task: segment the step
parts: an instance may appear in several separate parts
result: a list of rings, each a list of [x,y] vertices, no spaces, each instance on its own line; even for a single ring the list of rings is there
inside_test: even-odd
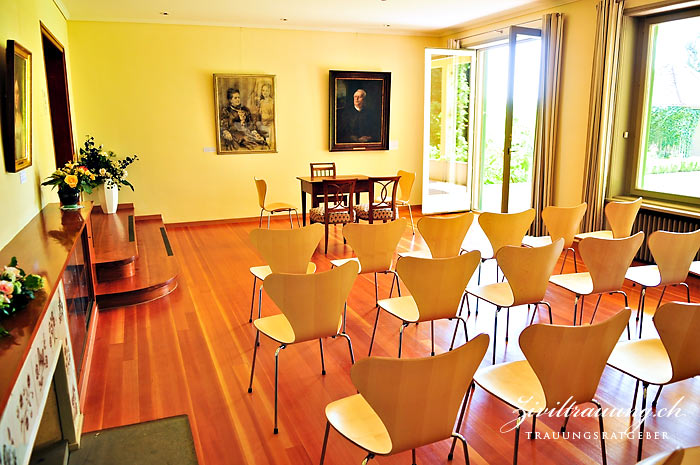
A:
[[[179,271],[177,260],[173,254],[162,219],[158,214],[141,220],[137,218],[134,223],[135,237],[139,253],[134,262],[134,275],[114,280],[99,280],[96,293],[98,305],[101,310],[109,308],[133,305],[157,299],[170,293],[177,287],[177,276]]]
[[[99,207],[93,209],[91,216],[94,249],[95,248],[97,280],[102,281],[115,280],[135,275],[135,262],[139,255],[137,242],[135,236],[134,208],[133,204],[120,204],[115,214],[104,214]]]

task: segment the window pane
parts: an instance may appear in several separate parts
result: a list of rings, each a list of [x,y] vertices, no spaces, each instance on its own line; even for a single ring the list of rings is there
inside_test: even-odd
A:
[[[649,50],[646,81],[647,85],[641,150],[637,180],[637,188],[650,191],[696,197],[700,197],[700,121],[700,16],[652,25],[650,30]]]

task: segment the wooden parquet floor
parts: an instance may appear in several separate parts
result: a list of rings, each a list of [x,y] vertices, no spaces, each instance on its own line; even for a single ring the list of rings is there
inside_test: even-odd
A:
[[[189,415],[200,464],[318,464],[325,425],[324,407],[328,402],[356,393],[349,377],[350,361],[344,339],[328,339],[324,344],[327,375],[322,377],[318,344],[312,342],[289,346],[280,355],[279,435],[273,435],[274,342],[263,337],[256,366],[253,394],[247,394],[255,331],[248,321],[253,280],[247,268],[263,263],[247,238],[256,223],[167,228],[180,268],[179,286],[172,294],[150,303],[101,312],[84,411],[86,432],[181,414]],[[516,416],[510,408],[477,387],[469,404],[462,432],[468,441],[472,464],[510,464],[513,456],[513,433],[500,433],[500,428]],[[700,379],[696,378],[664,388],[658,407],[670,407],[678,402],[682,417],[647,419],[647,431],[660,436],[645,442],[644,456],[682,446],[700,445]],[[568,432],[581,434],[579,438],[527,440],[530,421],[525,422],[520,442],[519,464],[601,464],[599,441],[584,434],[599,431],[596,418],[579,418],[570,420]],[[359,275],[350,294],[347,330],[358,359],[367,355],[375,313],[373,276]],[[630,408],[634,386],[634,380],[606,367],[597,395],[604,407]],[[499,316],[497,362],[522,359],[516,337],[529,321],[525,307],[511,309],[509,345],[504,342],[505,312]],[[360,464],[365,453],[331,430],[326,460],[327,464]],[[372,354],[397,356],[399,321],[382,313]],[[408,326],[404,336],[404,358],[430,355],[430,325]],[[571,324],[574,296],[550,284],[546,298],[553,304],[554,323]],[[608,464],[619,465],[635,463],[637,441],[620,438],[607,440]],[[351,256],[351,249],[342,243],[341,227],[332,228],[327,257],[319,247],[313,259],[320,270],[328,270],[330,259]],[[450,441],[443,441],[417,450],[417,464],[447,463]],[[493,332],[493,307],[481,303],[478,317],[469,317],[469,335]],[[436,352],[448,349],[454,323],[436,322]],[[604,296],[596,320],[607,318],[623,305],[621,296]],[[629,416],[605,418],[606,431],[619,434],[630,428]],[[648,290],[645,337],[654,335],[651,317],[660,291]],[[399,245],[399,251],[426,249],[419,235],[413,236],[408,228]],[[546,418],[537,422],[537,430],[542,434],[559,431],[562,419]],[[375,458],[378,464],[410,464],[410,451],[395,456]],[[388,295],[391,276],[380,276],[380,298]],[[664,299],[684,300],[683,289],[669,288]],[[689,277],[693,301],[700,301],[700,283]],[[263,292],[263,316],[278,311]],[[495,280],[494,264],[486,263],[481,277]],[[635,309],[640,288],[625,287]],[[534,320],[547,322],[544,308]],[[585,311],[589,318],[594,302],[588,300]],[[490,348],[481,366],[490,366]],[[574,272],[570,258],[564,272]],[[452,463],[464,463],[460,452]],[[287,227],[282,219],[272,227]]]

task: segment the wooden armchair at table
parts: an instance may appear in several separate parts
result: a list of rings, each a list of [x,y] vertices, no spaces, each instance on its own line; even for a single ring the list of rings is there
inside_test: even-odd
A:
[[[354,218],[353,197],[356,182],[353,178],[349,180],[323,180],[322,184],[323,190],[323,204],[317,207],[311,208],[309,212],[309,219],[310,223],[323,223],[325,227],[325,246],[324,253],[327,254],[328,248],[328,232],[329,224],[345,224],[352,223]]]
[[[517,464],[520,427],[525,417],[532,416],[533,440],[536,423],[536,416],[546,409],[552,411],[567,406],[566,422],[575,404],[591,403],[596,404],[600,430],[601,450],[604,465],[607,463],[604,437],[604,428],[601,406],[594,398],[607,360],[630,317],[631,309],[625,308],[604,322],[578,327],[538,324],[525,328],[518,339],[526,360],[504,363],[481,369],[475,374],[474,381],[487,392],[519,412],[518,421],[516,421],[513,465]],[[562,432],[567,427],[565,422]]]
[[[396,196],[399,180],[398,176],[390,177],[368,177],[369,189],[369,203],[354,206],[357,221],[361,219],[372,223],[379,220],[384,222],[388,221],[392,221],[397,218]]]
[[[700,304],[690,304],[674,302],[662,305],[652,319],[659,335],[659,339],[648,339],[620,342],[610,356],[608,365],[636,379],[636,385],[632,407],[632,414],[635,409],[638,389],[640,381],[643,387],[641,407],[642,416],[645,413],[648,385],[659,385],[659,390],[652,404],[655,408],[663,386],[695,377],[700,375],[700,351],[697,344],[700,339]],[[637,460],[641,460],[646,416],[641,419],[638,447]]]
[[[311,225],[295,230],[273,230],[255,229],[251,231],[250,238],[253,245],[263,257],[267,265],[250,267],[250,272],[254,276],[253,291],[250,311],[249,322],[252,323],[253,310],[257,280],[261,280],[261,284],[270,273],[310,274],[316,272],[316,264],[310,261],[313,254],[320,242],[323,232],[321,225]],[[262,284],[258,293],[258,318],[261,318],[262,292]]]
[[[599,294],[598,300],[591,318],[592,324],[602,295],[606,293],[618,293],[624,296],[625,302],[625,307],[629,307],[627,294],[622,290],[626,272],[643,241],[644,233],[640,231],[633,236],[621,239],[609,239],[590,237],[583,239],[579,244],[579,252],[589,272],[554,275],[549,278],[550,282],[575,294],[573,324],[576,326],[579,298],[581,302],[579,325],[583,322],[584,300],[585,296]],[[630,335],[628,326],[628,336]]]
[[[355,253],[356,257],[331,260],[331,266],[340,266],[350,261],[358,262],[360,266],[359,274],[373,273],[375,288],[375,307],[378,301],[378,290],[377,273],[392,274],[392,284],[390,297],[393,293],[394,280],[396,281],[399,297],[401,292],[396,273],[392,268],[394,255],[398,244],[406,228],[407,220],[403,218],[388,223],[368,224],[360,224],[354,223],[346,225],[343,229],[343,236]]]
[[[449,438],[459,439],[463,447],[465,462],[470,464],[466,439],[454,428],[460,406],[472,381],[473,375],[481,361],[488,346],[488,335],[481,334],[464,345],[452,351],[434,357],[407,359],[373,357],[360,360],[351,368],[351,378],[359,393],[327,404],[325,411],[327,420],[320,462],[323,465],[331,426],[348,440],[368,453],[362,464],[379,455],[389,455],[411,450],[416,464],[416,448]],[[464,411],[463,407],[458,423],[460,424]]]
[[[534,305],[533,320],[540,304],[547,306],[549,313],[549,322],[552,323],[551,305],[544,300],[547,284],[562,250],[564,239],[560,238],[551,244],[539,247],[524,247],[504,246],[496,253],[496,259],[504,274],[506,281],[466,289],[468,293],[497,307],[494,316],[494,332],[492,340],[492,363],[495,363],[496,353],[497,327],[497,319],[499,311],[503,308],[507,308],[507,317],[505,341],[508,342],[509,315],[511,307],[523,305]],[[453,344],[457,333],[456,329],[451,343]]]
[[[416,256],[428,258],[445,258],[459,255],[461,246],[467,233],[473,222],[475,214],[471,212],[446,217],[438,216],[428,216],[420,218],[416,224],[421,236],[428,247],[428,253],[422,252],[400,252],[399,257],[412,256]]]
[[[657,265],[630,267],[627,271],[625,278],[641,286],[640,296],[636,318],[639,323],[639,339],[642,335],[645,297],[647,287],[664,286],[656,308],[660,307],[667,285],[681,285],[686,288],[687,302],[690,303],[690,288],[686,282],[691,264],[700,247],[700,230],[687,233],[677,233],[665,231],[656,231],[649,236],[648,246]]]
[[[275,356],[274,431],[277,435],[278,363],[279,353],[289,345],[319,339],[320,348],[322,375],[325,375],[322,339],[326,337],[342,336],[347,340],[352,365],[354,358],[350,337],[341,329],[342,315],[345,303],[357,275],[358,267],[357,263],[350,263],[326,272],[311,274],[273,274],[267,277],[264,284],[266,291],[283,313],[254,320],[256,335],[248,393],[252,392],[253,377],[258,346],[261,333],[279,344]]]
[[[603,230],[576,234],[574,238],[581,240],[588,237],[607,238],[623,238],[631,235],[632,228],[643,199],[640,197],[632,201],[611,201],[605,206],[604,213],[607,220],[611,227],[611,230]]]
[[[575,272],[578,272],[576,258],[576,253],[572,246],[587,207],[585,202],[573,207],[560,207],[550,206],[545,208],[542,212],[542,219],[550,235],[537,237],[533,236],[525,236],[523,240],[523,245],[533,247],[547,245],[560,238],[564,238],[564,242],[563,246],[565,253],[559,274],[562,273],[566,259],[570,251],[572,252]]]
[[[399,182],[399,193],[396,200],[397,206],[408,206],[409,214],[413,234],[415,235],[414,223],[411,210],[410,197],[415,178],[415,173],[399,170],[396,175],[400,177]]]
[[[335,162],[321,162],[317,163],[310,163],[310,174],[311,178],[320,177],[336,177],[336,167]],[[311,198],[311,207],[317,207],[323,200],[322,194]]]
[[[463,323],[466,341],[468,340],[466,320],[456,313],[465,289],[479,262],[480,256],[478,250],[449,258],[429,258],[407,257],[398,260],[396,268],[398,274],[412,295],[380,300],[369,349],[369,356],[371,353],[379,316],[382,309],[402,321],[399,333],[398,357],[401,357],[403,332],[408,323],[431,321],[431,355],[435,355],[434,338],[434,321],[444,319],[451,320],[455,318]]]
[[[268,213],[268,230],[270,227],[270,220],[272,214],[280,212],[289,212],[290,227],[293,227],[291,212],[294,211],[297,219],[298,226],[300,227],[298,212],[295,206],[282,202],[266,203],[266,198],[267,186],[266,181],[262,179],[254,178],[257,190],[259,203],[261,210],[259,222],[259,227],[262,227],[262,220],[264,211]]]

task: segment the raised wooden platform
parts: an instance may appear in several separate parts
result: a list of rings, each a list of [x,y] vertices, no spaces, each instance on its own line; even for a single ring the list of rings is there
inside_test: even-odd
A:
[[[133,204],[121,204],[114,215],[104,215],[98,208],[92,217],[98,281],[96,292],[99,309],[133,305],[146,302],[159,298],[172,292],[177,286],[178,266],[169,243],[166,230],[160,215],[150,216],[146,219],[139,219],[134,216]]]

